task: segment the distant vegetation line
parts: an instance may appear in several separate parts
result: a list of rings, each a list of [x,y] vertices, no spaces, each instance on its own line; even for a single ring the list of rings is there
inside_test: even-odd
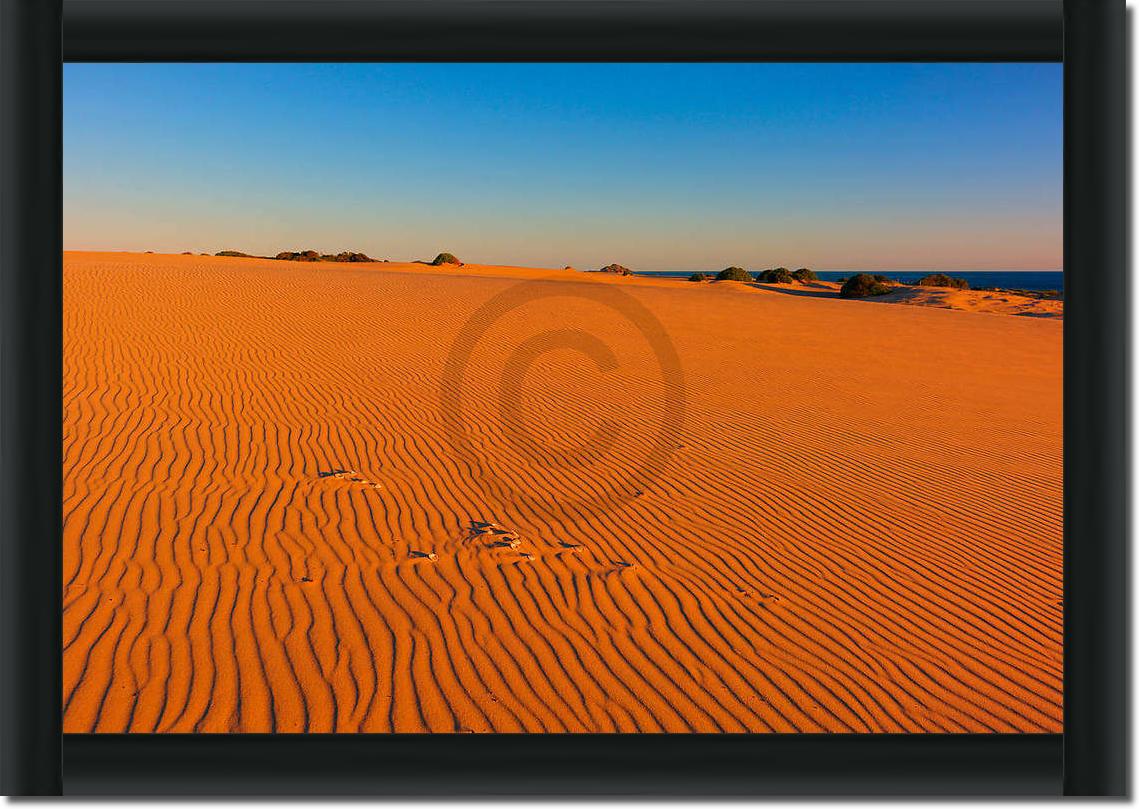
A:
[[[266,259],[315,262],[319,261],[340,262],[377,262],[382,260],[372,258],[361,252],[345,251],[335,254],[322,254],[314,250],[292,251],[284,251],[272,256],[257,256],[234,250],[223,250],[216,253],[216,256],[261,258]]]
[[[861,298],[885,295],[900,287],[919,286],[968,290],[971,286],[966,279],[942,273],[928,273],[912,284],[878,273],[857,273],[847,277],[839,278],[840,296],[846,298]],[[693,283],[727,281],[768,284],[812,284],[819,282],[819,276],[814,270],[804,267],[792,271],[784,266],[752,272],[737,266],[730,266],[713,275],[703,272],[693,272],[687,279]],[[374,259],[361,252],[345,251],[334,254],[322,254],[314,250],[284,251],[272,256],[257,256],[234,250],[221,250],[214,255],[221,256],[259,258],[278,260],[319,262],[364,262],[387,263],[390,259]],[[431,261],[414,262],[434,266],[465,266],[453,253],[441,252]],[[1001,289],[1005,291],[1038,298],[1060,298],[1063,294],[1058,290]],[[623,276],[630,276],[638,274],[626,266],[616,263],[610,263],[593,272]],[[989,291],[997,288],[977,287],[981,291]],[[565,270],[574,270],[572,266],[566,265]]]

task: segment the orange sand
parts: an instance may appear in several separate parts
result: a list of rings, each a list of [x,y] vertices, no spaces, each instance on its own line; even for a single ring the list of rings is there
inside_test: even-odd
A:
[[[914,305],[929,306],[984,313],[1049,318],[1063,318],[1063,300],[1034,298],[1005,291],[958,290],[943,288],[912,287],[897,291],[886,296],[890,301]]]
[[[892,293],[863,300],[876,303],[894,303],[951,309],[981,313],[1050,318],[1063,318],[1063,300],[1037,298],[1004,290],[963,290],[941,287],[898,286]],[[764,289],[824,297],[838,298],[841,285],[833,282],[818,281],[811,284],[763,285]]]
[[[585,731],[1057,731],[1061,729],[1061,321],[817,297],[755,286],[605,277],[570,272],[406,264],[311,264],[190,256],[67,253],[65,264],[64,715],[66,732]],[[536,277],[527,300],[486,325],[460,363],[461,383],[441,391],[449,351],[464,325],[493,296]],[[615,286],[659,320],[678,356],[682,378],[664,379],[652,344],[602,293]],[[683,418],[649,480],[635,472],[679,406],[667,382],[683,382]]]

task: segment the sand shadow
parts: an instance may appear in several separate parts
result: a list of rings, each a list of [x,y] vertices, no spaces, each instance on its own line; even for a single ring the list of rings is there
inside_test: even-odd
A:
[[[782,294],[799,297],[822,298],[829,298],[836,299],[839,297],[836,291],[824,288],[813,288],[809,287],[795,288],[789,288],[779,285],[774,285],[755,283],[748,285],[755,288]]]

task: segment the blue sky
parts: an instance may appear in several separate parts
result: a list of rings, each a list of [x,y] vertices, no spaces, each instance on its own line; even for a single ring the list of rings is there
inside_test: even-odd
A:
[[[420,64],[228,65],[67,64],[64,68],[64,236],[66,249],[277,252],[284,249],[357,250],[394,261],[430,257],[445,249],[471,262],[590,268],[614,261],[644,270],[787,266],[845,269],[1060,269],[1062,245],[1062,77],[1060,64],[1009,64],[489,65]]]

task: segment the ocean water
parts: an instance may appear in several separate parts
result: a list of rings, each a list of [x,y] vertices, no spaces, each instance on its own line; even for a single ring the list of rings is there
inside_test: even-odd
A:
[[[965,279],[972,288],[989,287],[1038,291],[1053,290],[1063,291],[1063,272],[1057,271],[943,271],[948,275]],[[942,271],[933,270],[929,271],[895,271],[875,273],[870,274],[881,274],[903,283],[916,283],[919,279],[928,274]],[[832,281],[855,274],[856,271],[818,271],[819,279]]]
[[[849,270],[847,271],[817,271],[820,280],[833,281],[861,272],[869,272],[873,274],[881,274],[904,283],[914,283],[922,277],[933,272],[944,272],[950,276],[964,278],[972,288],[989,287],[1038,291],[1053,290],[1063,290],[1063,271],[952,271],[930,270],[898,271],[873,271]],[[636,274],[669,277],[688,277],[693,271],[663,271],[638,273]],[[713,276],[716,271],[704,271]]]

